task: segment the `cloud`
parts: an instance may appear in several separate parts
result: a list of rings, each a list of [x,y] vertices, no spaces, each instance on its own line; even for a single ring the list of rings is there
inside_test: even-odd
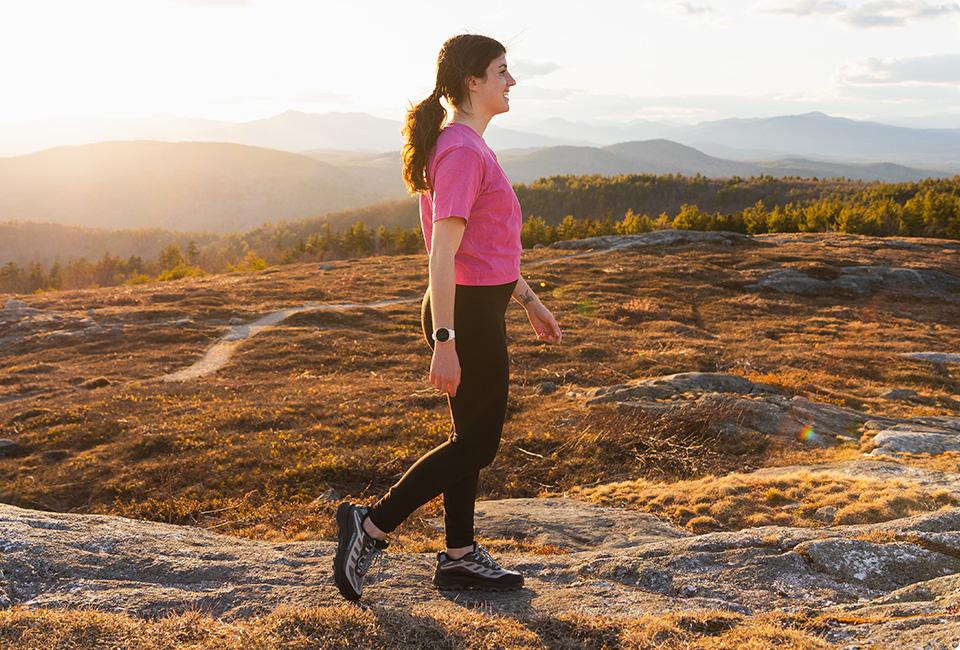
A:
[[[527,60],[519,60],[511,64],[512,70],[518,74],[526,77],[541,76],[547,75],[559,69],[559,64],[552,62],[538,62]]]
[[[773,5],[765,6],[760,8],[760,12],[773,14],[784,15],[791,17],[807,17],[816,15],[827,14],[827,15],[841,13],[847,9],[846,3],[834,0],[796,0],[789,2],[783,2]]]
[[[893,59],[867,58],[856,61],[841,69],[838,74],[838,79],[841,83],[852,84],[917,84],[960,85],[960,54],[944,54],[938,55]]]
[[[942,2],[938,3],[918,1],[884,0],[878,0],[864,3],[846,12],[843,16],[843,21],[852,26],[865,28],[876,27],[902,27],[917,20],[932,19],[960,12],[960,4],[953,2]]]
[[[919,20],[933,19],[953,14],[960,13],[960,5],[956,2],[929,2],[921,0],[874,0],[851,6],[846,2],[835,0],[791,0],[791,1],[761,6],[759,12],[797,18],[802,18],[820,15],[832,15],[845,24],[857,28],[888,27],[903,27]]]
[[[713,6],[707,5],[697,5],[687,2],[679,2],[674,5],[674,7],[679,14],[687,16],[697,16],[714,13],[716,10]]]
[[[173,2],[184,5],[196,7],[246,7],[250,6],[250,0],[170,0]]]

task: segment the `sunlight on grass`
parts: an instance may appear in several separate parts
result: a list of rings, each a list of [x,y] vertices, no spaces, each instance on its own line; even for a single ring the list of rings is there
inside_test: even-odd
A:
[[[606,505],[626,507],[652,513],[696,533],[774,525],[794,527],[821,527],[830,524],[861,524],[882,522],[958,505],[960,499],[945,490],[927,491],[909,482],[898,480],[856,479],[799,471],[775,477],[761,477],[737,474],[664,484],[640,480],[612,483],[592,488],[575,488],[568,493]]]

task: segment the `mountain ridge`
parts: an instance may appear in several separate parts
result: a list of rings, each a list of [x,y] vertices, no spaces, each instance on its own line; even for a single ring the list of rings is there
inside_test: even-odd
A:
[[[579,123],[555,118],[524,124],[491,125],[484,135],[494,150],[567,145],[603,147],[622,142],[663,138],[698,148],[708,154],[732,156],[744,160],[764,156],[799,155],[853,162],[889,162],[901,164],[948,165],[960,174],[960,129],[921,129],[831,116],[818,112],[760,118],[732,118],[689,125],[637,120],[624,123]],[[40,121],[28,124],[0,126],[0,155],[20,155],[66,144],[88,144],[107,140],[224,141],[298,152],[313,150],[336,150],[367,153],[381,153],[400,149],[402,122],[356,112],[328,113],[307,113],[291,110],[268,118],[234,123],[161,115],[145,118]]]
[[[302,219],[409,197],[401,179],[399,154],[350,154],[320,150],[304,154],[231,143],[132,141],[65,146],[11,158],[0,158],[0,222],[26,221],[109,228],[155,227],[179,231],[241,232],[266,223]],[[919,180],[938,174],[888,163],[857,165],[792,158],[753,162],[734,161],[714,157],[689,146],[662,139],[624,143],[601,148],[570,145],[504,152],[499,159],[513,183],[529,183],[539,178],[560,175],[682,174],[688,176],[724,177],[765,175],[860,179],[898,182]]]

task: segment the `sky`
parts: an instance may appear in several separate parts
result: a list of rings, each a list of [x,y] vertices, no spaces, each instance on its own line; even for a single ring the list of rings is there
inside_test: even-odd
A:
[[[550,118],[596,123],[648,120],[692,123],[730,118],[755,118],[820,111],[834,116],[927,128],[960,128],[960,3],[916,0],[698,0],[690,2],[635,0],[453,2],[369,0],[0,0],[0,124],[16,124],[67,116],[136,117],[163,114],[228,121],[249,121],[292,110],[316,113],[358,111],[400,120],[409,104],[425,97],[433,89],[437,51],[446,37],[465,32],[483,33],[504,42],[517,85],[511,92],[511,112],[497,123],[508,128]]]

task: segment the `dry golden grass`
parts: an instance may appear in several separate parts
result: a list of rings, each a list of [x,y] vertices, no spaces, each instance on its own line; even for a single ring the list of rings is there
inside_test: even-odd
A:
[[[445,438],[450,428],[445,403],[426,383],[428,363],[416,302],[386,308],[300,314],[242,344],[229,364],[214,375],[174,385],[154,380],[194,363],[234,317],[249,321],[275,310],[312,302],[360,303],[420,295],[427,282],[424,256],[345,261],[324,272],[309,264],[151,285],[26,296],[32,307],[84,316],[124,331],[60,339],[40,337],[0,350],[0,436],[20,442],[21,454],[0,460],[0,502],[50,510],[124,514],[266,539],[330,538],[334,503],[317,498],[328,490],[367,502],[383,492],[419,455]],[[574,491],[602,502],[643,508],[699,531],[763,524],[818,525],[811,513],[832,504],[844,522],[879,520],[953,503],[902,484],[796,476],[749,482],[741,472],[764,466],[835,460],[855,453],[852,449],[812,450],[759,438],[718,438],[709,432],[721,414],[681,408],[666,417],[587,407],[564,393],[684,371],[728,371],[799,394],[890,416],[957,415],[960,374],[955,366],[939,366],[902,357],[903,352],[955,350],[960,344],[960,302],[893,292],[866,297],[756,294],[742,288],[768,270],[817,262],[817,273],[860,264],[936,269],[960,277],[957,256],[936,255],[936,250],[820,246],[813,243],[767,247],[752,243],[725,248],[695,245],[608,254],[523,267],[565,329],[564,345],[548,346],[531,339],[522,309],[511,308],[512,399],[499,460],[481,476],[483,499]],[[284,610],[247,622],[219,621],[194,613],[150,621],[91,611],[0,611],[0,648],[54,649],[503,647],[508,648],[824,648],[825,621],[772,615],[748,618],[726,613],[618,620],[565,616],[514,619],[465,610],[454,612],[343,608]],[[437,502],[427,504],[398,531],[392,549],[435,551],[441,538],[426,521],[440,513]],[[492,550],[550,553],[563,551],[509,540],[483,540]],[[911,403],[878,399],[889,386],[914,389],[922,400]],[[952,456],[904,461],[953,471],[958,461]],[[556,250],[525,252],[525,264],[564,256]],[[536,396],[535,387],[548,380],[559,387],[557,395]],[[111,383],[95,391],[78,387],[97,376]]]
[[[775,477],[760,477],[736,473],[718,477],[709,477],[666,484],[642,480],[613,483],[591,488],[576,488],[569,493],[607,505],[614,505],[653,513],[697,533],[771,525],[795,527],[818,527],[830,524],[861,524],[882,522],[958,505],[960,500],[945,490],[925,491],[910,483],[899,480],[854,479],[804,471],[798,471]],[[820,508],[836,508],[835,516],[826,519],[816,514]]]
[[[0,613],[0,648],[27,650],[169,650],[184,648],[195,650],[234,650],[257,648],[276,650],[304,650],[316,648],[361,648],[382,649],[463,648],[517,650],[553,649],[614,650],[709,650],[725,648],[765,650],[774,647],[790,650],[816,650],[834,647],[819,636],[825,628],[822,621],[793,616],[767,615],[749,617],[723,612],[710,612],[617,620],[566,615],[518,619],[465,609],[453,611],[406,611],[376,607],[345,606],[307,609],[281,608],[264,617],[241,622],[220,621],[195,612],[146,621],[124,615],[89,611],[7,610]]]
[[[20,442],[21,454],[0,461],[0,502],[58,511],[117,513],[268,539],[330,537],[330,502],[315,500],[328,490],[366,502],[381,494],[421,454],[444,439],[450,426],[445,403],[426,382],[428,362],[416,301],[384,308],[299,314],[241,344],[230,363],[214,375],[173,385],[155,379],[190,365],[221,335],[229,318],[252,320],[271,311],[310,302],[357,303],[420,295],[427,281],[424,256],[344,261],[326,272],[307,265],[149,285],[45,294],[25,298],[38,309],[71,313],[123,328],[122,334],[95,334],[74,339],[39,338],[3,349],[0,358],[0,435]],[[957,414],[960,376],[955,368],[900,357],[900,353],[960,347],[960,303],[895,292],[866,297],[808,297],[750,293],[742,287],[770,269],[807,264],[813,254],[822,268],[866,264],[937,269],[960,276],[956,259],[922,250],[820,247],[816,244],[746,245],[729,247],[698,245],[614,253],[529,266],[563,256],[555,250],[525,252],[525,271],[566,330],[563,345],[551,346],[534,341],[521,308],[508,311],[514,385],[500,457],[482,476],[481,498],[532,496],[622,480],[675,481],[769,466],[841,457],[851,450],[821,452],[759,439],[717,439],[708,432],[720,414],[684,409],[660,418],[585,406],[564,393],[682,371],[732,371],[786,390],[889,415]],[[426,548],[436,533],[421,520],[437,514],[437,504],[428,504],[400,533],[412,548]],[[877,396],[892,385],[919,391],[921,403],[881,401]],[[535,387],[548,380],[559,387],[557,395],[536,396]],[[111,384],[93,391],[78,387],[96,376]]]

